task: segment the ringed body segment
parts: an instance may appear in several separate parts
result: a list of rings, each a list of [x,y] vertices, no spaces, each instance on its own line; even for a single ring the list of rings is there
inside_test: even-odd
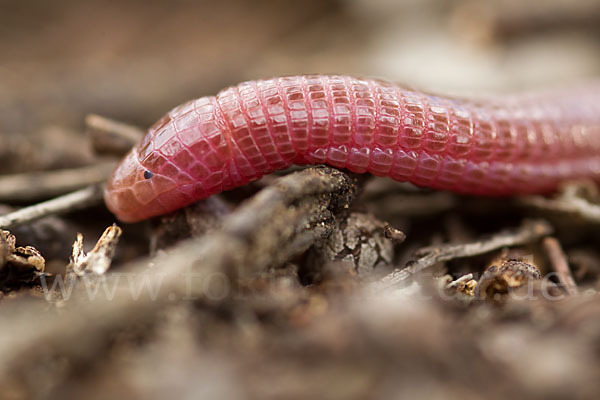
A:
[[[178,106],[151,127],[144,139],[124,159],[114,172],[106,187],[105,198],[108,208],[122,221],[131,222],[170,212],[216,193],[243,185],[264,175],[291,165],[327,164],[359,173],[366,172],[428,187],[470,194],[499,196],[504,195],[551,192],[564,180],[583,178],[600,179],[600,85],[576,88],[569,91],[508,96],[488,101],[461,100],[435,96],[403,88],[387,82],[342,76],[294,76],[246,82],[224,90],[215,96],[197,99]]]

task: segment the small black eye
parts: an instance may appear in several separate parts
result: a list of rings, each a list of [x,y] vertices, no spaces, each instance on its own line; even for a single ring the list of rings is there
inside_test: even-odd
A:
[[[148,179],[152,178],[153,174],[151,171],[147,170],[144,173],[144,178],[147,179]]]

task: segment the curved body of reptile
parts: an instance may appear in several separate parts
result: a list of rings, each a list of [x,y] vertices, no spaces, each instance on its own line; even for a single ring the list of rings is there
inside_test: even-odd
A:
[[[221,91],[217,96],[200,98],[178,106],[154,125],[140,144],[127,155],[108,182],[105,195],[106,205],[121,220],[131,222],[172,211],[219,192],[236,187],[293,164],[325,164],[359,173],[366,172],[427,187],[481,195],[503,195],[551,192],[564,180],[579,178],[600,179],[600,86],[593,85],[561,91],[513,96],[478,101],[444,98],[406,89],[387,82],[342,76],[295,76],[248,82]]]

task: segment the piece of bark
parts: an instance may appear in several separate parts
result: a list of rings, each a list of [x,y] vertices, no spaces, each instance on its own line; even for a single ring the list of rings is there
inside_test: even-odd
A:
[[[363,278],[373,277],[373,273],[384,274],[392,265],[394,254],[394,242],[387,237],[386,232],[389,232],[389,225],[380,221],[370,214],[352,212],[346,219],[342,219],[337,222],[330,236],[324,241],[317,243],[314,249],[314,257],[309,258],[308,263],[318,268],[331,263],[333,268],[341,268],[353,274]],[[396,232],[396,236],[400,236],[400,233]],[[318,270],[312,273],[317,274]]]
[[[533,265],[520,260],[506,259],[499,265],[492,265],[488,267],[479,280],[476,290],[476,294],[479,298],[500,301],[506,295],[510,294],[510,291],[527,284],[531,281],[541,279],[541,274],[537,267]]]
[[[222,223],[222,219],[230,212],[230,207],[218,196],[213,196],[170,214],[156,218],[152,232],[150,244],[150,254],[156,254],[157,251],[170,247],[183,240],[193,237],[199,237],[220,228]]]
[[[14,288],[25,283],[29,283],[35,280],[45,269],[45,260],[41,253],[35,248],[31,246],[16,246],[16,238],[8,231],[0,230],[0,290],[6,290]]]

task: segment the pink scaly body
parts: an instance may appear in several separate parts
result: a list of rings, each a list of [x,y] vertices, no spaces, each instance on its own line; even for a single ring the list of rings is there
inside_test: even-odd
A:
[[[597,180],[600,176],[600,87],[579,88],[568,91],[503,97],[493,101],[460,100],[434,96],[406,89],[386,82],[342,76],[296,76],[246,82],[220,92],[216,97],[203,97],[177,107],[155,124],[144,139],[123,161],[108,182],[105,197],[108,206],[121,220],[131,222],[172,211],[219,192],[236,187],[293,164],[326,164],[360,173],[366,172],[428,187],[478,195],[504,195],[551,192],[564,180],[587,177]]]

